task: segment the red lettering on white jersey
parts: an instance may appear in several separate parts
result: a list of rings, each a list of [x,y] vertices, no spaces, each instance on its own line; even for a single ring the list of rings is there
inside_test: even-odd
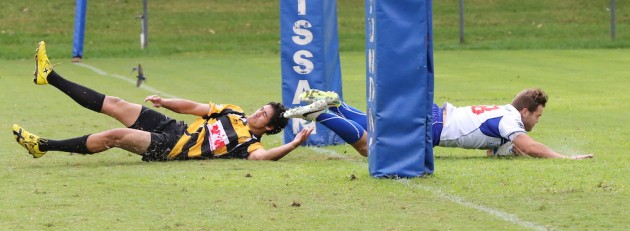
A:
[[[223,127],[221,122],[219,121],[218,121],[210,125],[208,125],[210,149],[213,151],[217,149],[219,149],[226,146],[229,141],[229,140]]]

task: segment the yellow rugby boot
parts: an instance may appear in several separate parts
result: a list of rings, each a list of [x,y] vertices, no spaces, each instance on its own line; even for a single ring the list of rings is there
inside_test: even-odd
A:
[[[40,41],[35,51],[36,52],[35,57],[34,83],[39,85],[43,85],[48,83],[47,81],[47,77],[53,69],[53,65],[50,62],[46,53],[45,41]]]
[[[18,125],[17,124],[13,124],[13,133],[15,138],[18,143],[28,150],[29,154],[30,154],[35,158],[39,158],[43,156],[46,152],[44,151],[40,151],[39,147],[39,143],[40,139],[37,135],[32,134],[26,131]]]

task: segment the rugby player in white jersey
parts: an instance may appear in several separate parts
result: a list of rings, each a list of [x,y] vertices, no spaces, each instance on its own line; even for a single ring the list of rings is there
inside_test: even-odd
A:
[[[500,106],[478,106],[456,107],[449,103],[444,103],[442,109],[434,104],[433,109],[432,136],[433,146],[452,147],[471,149],[485,149],[488,155],[500,156],[515,155],[525,155],[544,158],[564,158],[579,159],[592,158],[593,154],[566,156],[554,151],[543,144],[532,139],[527,133],[533,129],[542,113],[548,98],[543,90],[536,88],[522,90],[516,95],[511,104]],[[350,144],[363,156],[367,156],[367,136],[366,132],[367,120],[366,114],[339,101],[337,94],[333,92],[326,92],[312,89],[304,92],[300,97],[302,101],[311,102],[311,104],[287,110],[283,115],[287,118],[302,118],[319,122],[333,131]]]

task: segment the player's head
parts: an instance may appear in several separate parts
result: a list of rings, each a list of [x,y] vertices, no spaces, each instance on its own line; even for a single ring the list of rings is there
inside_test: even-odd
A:
[[[288,123],[288,119],[284,118],[282,114],[286,111],[286,107],[284,107],[281,103],[273,102],[269,102],[267,105],[271,106],[273,110],[273,114],[271,115],[270,120],[266,126],[273,127],[273,129],[266,132],[265,134],[272,135],[272,134],[276,134],[283,130],[286,126]]]
[[[522,121],[524,125],[526,131],[531,131],[535,125],[542,114],[544,108],[548,99],[547,95],[542,89],[536,88],[530,88],[522,91],[517,94],[514,98],[511,104],[520,112]]]
[[[288,124],[288,120],[281,115],[287,110],[282,104],[274,102],[270,102],[257,110],[254,113],[247,117],[247,124],[250,129],[257,131],[257,135],[268,134],[275,134],[280,132]]]

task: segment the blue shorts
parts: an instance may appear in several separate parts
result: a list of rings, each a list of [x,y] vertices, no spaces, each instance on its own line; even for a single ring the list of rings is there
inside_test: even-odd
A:
[[[433,104],[432,115],[432,134],[431,132],[432,138],[431,136],[433,146],[438,146],[440,141],[440,136],[443,129],[443,110],[435,104]]]

